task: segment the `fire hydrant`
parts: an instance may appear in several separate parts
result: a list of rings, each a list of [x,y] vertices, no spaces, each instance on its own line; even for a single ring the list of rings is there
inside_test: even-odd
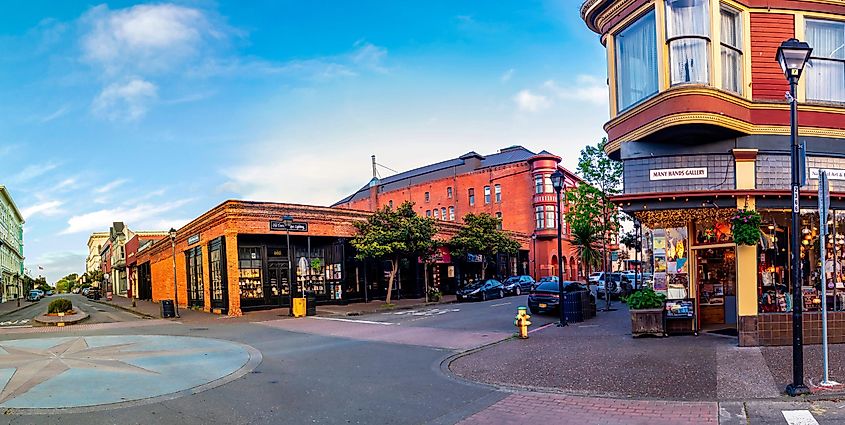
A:
[[[518,307],[518,312],[514,322],[514,324],[519,330],[519,338],[524,339],[528,339],[528,328],[531,324],[530,320],[529,320],[531,316],[527,314],[527,308],[523,306]]]

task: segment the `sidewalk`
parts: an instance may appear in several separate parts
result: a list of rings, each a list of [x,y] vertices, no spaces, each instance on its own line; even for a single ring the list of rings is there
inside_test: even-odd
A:
[[[361,302],[351,303],[347,305],[333,305],[317,306],[318,315],[353,316],[375,313],[391,310],[399,310],[414,309],[424,307],[429,307],[444,304],[448,304],[456,302],[456,295],[444,295],[439,302],[426,302],[424,298],[416,298],[396,300],[392,300],[392,306],[388,307],[384,301],[377,300],[366,303]]]
[[[18,307],[18,301],[14,300],[8,301],[4,303],[0,303],[0,316],[15,312],[22,309],[27,308],[31,306],[37,304],[32,302],[31,303],[21,298],[20,303],[20,307]]]
[[[136,306],[132,308],[132,299],[119,296],[114,296],[112,300],[108,301],[104,298],[94,301],[105,304],[149,318],[154,319],[160,319],[161,315],[160,304],[158,303],[145,300],[136,300]],[[182,322],[198,322],[210,320],[220,316],[184,308],[179,308],[179,312],[180,318],[173,320],[178,320]]]

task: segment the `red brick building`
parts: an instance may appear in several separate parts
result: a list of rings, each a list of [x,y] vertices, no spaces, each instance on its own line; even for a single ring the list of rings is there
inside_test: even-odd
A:
[[[565,174],[567,191],[581,181],[571,172],[560,165],[561,158],[546,151],[535,153],[521,146],[512,146],[486,156],[471,152],[456,158],[418,168],[380,179],[375,176],[366,186],[335,204],[335,208],[374,211],[385,206],[397,206],[406,201],[413,202],[418,213],[438,220],[460,222],[467,213],[488,213],[501,219],[503,229],[532,236],[526,255],[512,258],[507,265],[499,264],[499,275],[528,274],[536,278],[557,274],[558,255],[556,238],[558,210],[556,204],[556,196],[549,177],[557,168]],[[564,276],[569,279],[583,278],[584,273],[573,246],[565,239],[563,245]],[[568,229],[563,227],[564,239],[568,234]]]

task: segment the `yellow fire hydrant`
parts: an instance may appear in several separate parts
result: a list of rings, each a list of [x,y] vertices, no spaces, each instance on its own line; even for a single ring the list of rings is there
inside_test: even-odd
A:
[[[529,320],[531,316],[527,314],[527,308],[523,306],[518,307],[518,312],[514,322],[514,324],[519,330],[519,338],[524,339],[528,339],[528,328],[531,324],[530,320]]]

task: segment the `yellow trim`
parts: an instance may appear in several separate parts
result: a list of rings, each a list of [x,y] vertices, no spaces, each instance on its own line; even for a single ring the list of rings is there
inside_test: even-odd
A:
[[[743,26],[743,85],[744,83],[743,97],[749,101],[753,99],[752,68],[752,55],[750,13],[747,9],[740,8],[736,10],[742,10],[741,15]]]
[[[735,243],[723,243],[721,244],[713,244],[705,245],[691,246],[690,249],[692,251],[708,249],[729,248],[737,247]]]
[[[758,272],[757,267],[757,250],[756,246],[748,246],[738,245],[736,249],[736,291],[738,314],[740,316],[753,316],[757,314],[758,308],[757,283]],[[753,197],[736,199],[738,209],[745,208],[752,210],[756,210],[756,199]]]
[[[671,81],[669,51],[668,45],[666,41],[667,33],[666,11],[664,0],[655,0],[654,4],[655,12],[656,40],[659,48],[657,49],[658,57],[658,92],[662,92],[666,90],[670,87]]]
[[[722,79],[721,42],[721,4],[719,0],[711,0],[709,5],[710,23],[710,41],[709,45],[710,51],[710,60],[711,64],[708,71],[710,72],[710,82],[711,86],[716,87],[723,88]]]
[[[608,37],[606,42],[607,46],[608,76],[610,103],[610,117],[615,117],[618,113],[617,89],[616,72],[615,47],[615,36],[613,37]]]
[[[800,14],[796,14],[794,17],[794,26],[795,24],[794,33],[796,38],[800,40],[805,40],[805,24],[804,15]],[[806,102],[806,78],[801,78],[798,83],[797,92],[797,97],[799,102]]]
[[[756,189],[756,161],[752,160],[736,160],[736,183],[736,190],[749,189]]]

